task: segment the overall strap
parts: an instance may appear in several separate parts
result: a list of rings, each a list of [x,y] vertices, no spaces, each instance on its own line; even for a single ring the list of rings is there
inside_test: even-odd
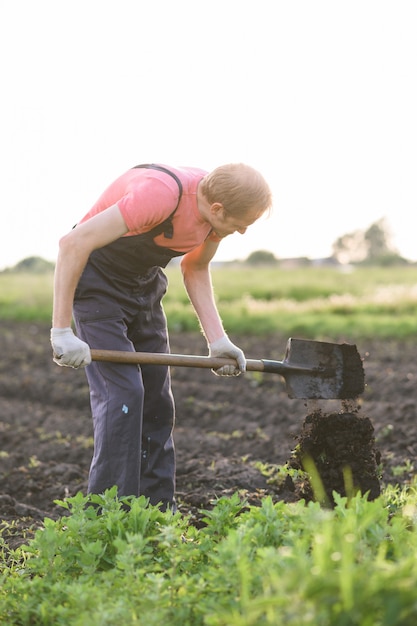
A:
[[[183,187],[181,182],[180,180],[176,174],[170,170],[162,166],[155,164],[139,164],[141,165],[134,166],[133,170],[134,169],[139,168],[146,168],[161,171],[171,176],[176,181],[179,188],[179,198],[177,206],[178,206],[183,191]]]
[[[133,167],[133,169],[141,168],[158,170],[163,172],[171,176],[176,181],[179,188],[179,195],[177,204],[174,210],[164,223],[164,228],[163,230],[165,238],[172,239],[173,235],[173,228],[171,220],[179,205],[182,195],[183,191],[183,187],[181,181],[175,173],[164,167],[156,164],[141,164]]]

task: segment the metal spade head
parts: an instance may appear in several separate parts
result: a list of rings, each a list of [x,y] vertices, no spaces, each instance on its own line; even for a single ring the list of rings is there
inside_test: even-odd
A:
[[[288,341],[285,356],[283,363],[286,371],[282,373],[285,377],[289,398],[322,399],[346,399],[356,397],[364,392],[364,373],[362,360],[354,344],[338,344],[290,338]]]

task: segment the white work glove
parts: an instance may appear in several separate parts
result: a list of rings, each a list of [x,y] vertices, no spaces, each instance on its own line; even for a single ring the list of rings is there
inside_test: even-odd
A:
[[[231,342],[227,335],[224,336],[210,344],[209,345],[209,357],[216,357],[231,358],[237,361],[237,365],[225,365],[216,370],[212,370],[216,375],[223,376],[237,376],[241,373],[246,371],[246,360],[243,351]]]
[[[83,367],[91,363],[91,354],[88,344],[76,337],[70,327],[65,328],[51,328],[50,338],[53,351],[53,361],[59,365],[76,368]]]

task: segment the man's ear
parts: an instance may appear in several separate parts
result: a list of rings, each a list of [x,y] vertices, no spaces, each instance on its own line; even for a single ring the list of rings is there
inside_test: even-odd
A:
[[[222,216],[224,212],[224,208],[222,204],[218,202],[216,202],[210,205],[210,212],[217,217],[221,217]]]

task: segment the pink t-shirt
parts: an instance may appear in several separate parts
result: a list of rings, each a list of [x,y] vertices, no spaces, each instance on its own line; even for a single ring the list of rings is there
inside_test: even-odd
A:
[[[130,236],[145,233],[149,231],[169,217],[177,205],[179,193],[179,186],[172,176],[159,170],[140,168],[134,168],[127,171],[113,182],[104,192],[88,213],[78,222],[81,223],[111,206],[117,205],[124,219],[129,231],[125,236]],[[214,241],[221,241],[216,235],[210,233],[211,227],[200,215],[197,205],[197,186],[207,172],[197,168],[163,166],[177,175],[183,185],[183,191],[180,203],[172,219],[174,235],[172,239],[165,238],[163,233],[155,238],[155,242],[162,247],[170,248],[185,253],[197,247],[208,238]]]

